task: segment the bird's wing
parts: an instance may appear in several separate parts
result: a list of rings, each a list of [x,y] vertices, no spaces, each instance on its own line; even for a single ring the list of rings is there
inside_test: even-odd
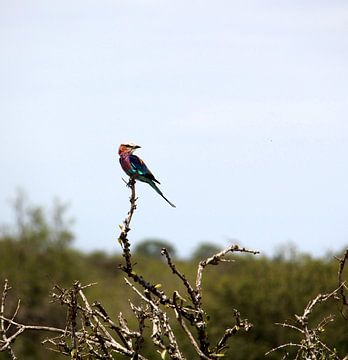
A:
[[[131,167],[133,173],[148,179],[156,182],[159,183],[143,161],[138,156],[134,155],[130,155],[129,158],[130,163]]]

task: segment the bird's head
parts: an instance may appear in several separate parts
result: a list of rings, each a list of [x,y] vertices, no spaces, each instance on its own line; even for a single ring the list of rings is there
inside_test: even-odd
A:
[[[132,154],[136,149],[140,148],[140,146],[132,143],[124,143],[119,146],[119,150],[118,151],[119,155],[126,153]]]

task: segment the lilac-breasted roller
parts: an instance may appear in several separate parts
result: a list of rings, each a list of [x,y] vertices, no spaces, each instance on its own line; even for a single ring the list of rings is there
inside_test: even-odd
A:
[[[137,180],[148,183],[157,193],[161,196],[173,207],[176,206],[168,200],[163,194],[156,184],[161,184],[154,176],[143,161],[137,156],[132,153],[137,149],[141,147],[131,143],[128,144],[121,144],[118,151],[120,158],[120,162],[121,166],[127,175]]]

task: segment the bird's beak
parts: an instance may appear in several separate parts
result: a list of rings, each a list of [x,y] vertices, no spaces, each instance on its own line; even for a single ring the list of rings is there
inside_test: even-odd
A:
[[[142,147],[138,145],[135,145],[134,144],[133,149],[137,149]]]

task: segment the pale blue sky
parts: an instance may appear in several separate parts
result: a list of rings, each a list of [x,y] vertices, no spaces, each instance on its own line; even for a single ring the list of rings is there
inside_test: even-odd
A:
[[[224,247],[231,239],[270,255],[278,245],[291,240],[302,250],[320,255],[329,249],[338,250],[348,243],[348,109],[348,3],[344,1],[162,1],[158,0],[130,1],[105,0],[93,1],[8,1],[0,0],[0,222],[10,221],[12,217],[9,201],[19,186],[25,189],[33,203],[47,205],[56,197],[71,204],[69,214],[75,218],[76,247],[86,250],[98,249],[112,251],[119,248],[117,241],[118,226],[128,210],[128,192],[121,179],[123,175],[118,163],[117,148],[120,142],[131,141],[143,146],[138,152],[161,182],[164,194],[178,206],[174,210],[145,183],[138,186],[139,204],[130,235],[132,243],[154,236],[173,242],[181,255],[186,255],[202,241],[212,241]]]

